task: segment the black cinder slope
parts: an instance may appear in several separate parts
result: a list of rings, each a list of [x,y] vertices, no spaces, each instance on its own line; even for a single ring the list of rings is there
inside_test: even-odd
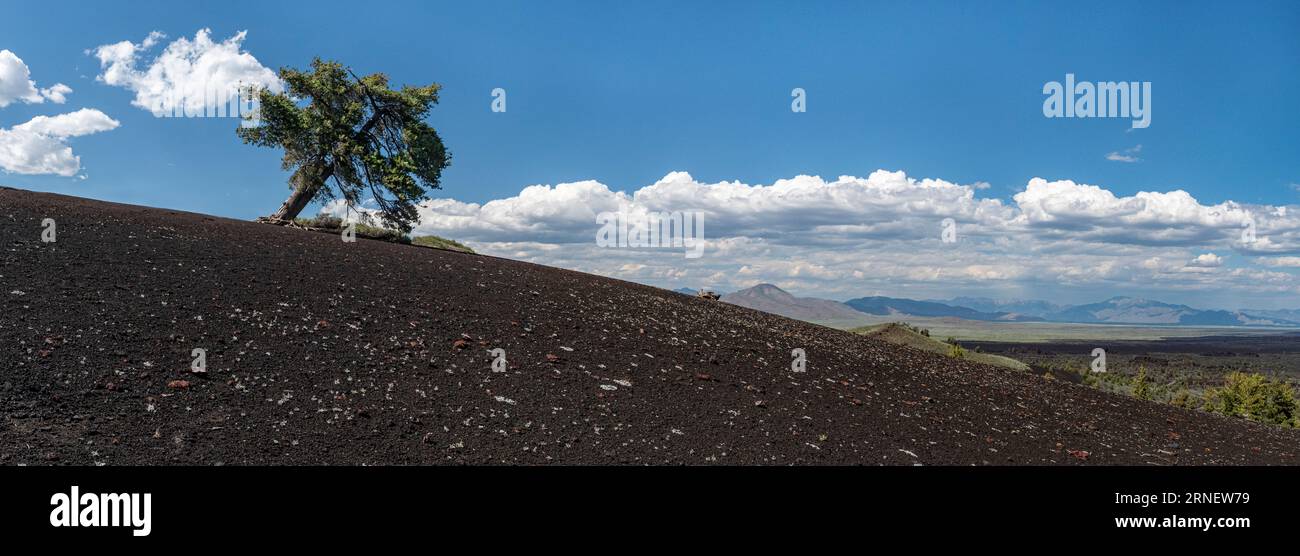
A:
[[[731,305],[695,299],[653,287],[504,259],[364,240],[348,244],[328,235],[193,214],[3,189],[0,200],[0,464],[319,464],[552,463],[589,464],[1293,464],[1300,433],[1117,396],[919,351]],[[43,218],[57,221],[57,243],[40,242]],[[206,349],[207,374],[190,373],[194,349]],[[791,349],[807,350],[806,372],[791,370]],[[505,364],[493,365],[497,348],[505,350]]]

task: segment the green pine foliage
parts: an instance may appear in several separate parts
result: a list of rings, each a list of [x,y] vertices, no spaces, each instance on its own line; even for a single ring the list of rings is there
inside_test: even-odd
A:
[[[309,202],[342,199],[349,208],[356,208],[363,200],[373,201],[385,226],[407,234],[418,219],[417,202],[427,199],[426,191],[440,188],[441,173],[452,159],[437,132],[425,120],[433,105],[438,102],[439,84],[391,89],[386,75],[378,72],[361,78],[340,63],[316,58],[307,72],[285,67],[278,74],[288,89],[279,95],[264,88],[256,91],[260,105],[259,124],[238,128],[237,135],[247,144],[283,149],[282,167],[290,172],[291,197],[270,220],[278,222],[292,221]]]
[[[1134,380],[1133,387],[1133,395],[1139,399],[1148,400],[1152,400],[1152,393],[1150,384],[1148,380],[1145,367],[1139,367],[1139,371]]]
[[[1208,411],[1230,416],[1272,424],[1300,427],[1300,413],[1294,391],[1291,385],[1281,380],[1271,380],[1260,374],[1233,372],[1227,376],[1223,387],[1206,389],[1203,398],[1203,408]]]

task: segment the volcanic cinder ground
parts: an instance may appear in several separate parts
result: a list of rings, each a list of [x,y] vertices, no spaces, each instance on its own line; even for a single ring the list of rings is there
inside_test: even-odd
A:
[[[852,334],[655,288],[522,262],[364,240],[346,244],[337,236],[187,213],[0,188],[0,463],[7,464],[1059,464],[1295,464],[1300,432],[1115,396],[1027,373],[993,368],[886,344]],[[190,372],[195,348],[206,350],[207,374]],[[41,242],[42,219],[55,219],[57,242]],[[794,348],[806,350],[806,372],[790,368]],[[506,368],[494,371],[492,349],[506,350]]]

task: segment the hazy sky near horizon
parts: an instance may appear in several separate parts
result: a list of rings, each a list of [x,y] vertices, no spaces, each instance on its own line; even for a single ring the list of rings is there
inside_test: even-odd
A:
[[[681,2],[677,3],[515,2],[372,2],[361,10],[330,2],[140,2],[109,8],[90,2],[9,5],[0,21],[0,185],[244,218],[272,212],[288,193],[278,151],[242,145],[229,118],[157,118],[145,107],[160,95],[217,79],[274,82],[274,69],[306,66],[314,56],[336,59],[363,73],[383,71],[397,84],[442,83],[441,102],[430,117],[455,157],[418,230],[463,240],[483,252],[664,286],[734,289],[769,281],[798,294],[842,299],[864,295],[936,298],[971,295],[1084,303],[1115,295],[1135,295],[1209,308],[1300,307],[1300,9],[1295,2],[1091,2]],[[702,211],[707,246],[699,259],[686,259],[680,249],[603,249],[594,244],[597,212]],[[1046,118],[1044,84],[1080,80],[1150,82],[1150,127],[1133,129],[1130,118]],[[806,91],[806,113],[790,110],[794,88]],[[958,242],[941,241],[942,221],[955,221]],[[506,112],[491,111],[495,88],[506,90]]]

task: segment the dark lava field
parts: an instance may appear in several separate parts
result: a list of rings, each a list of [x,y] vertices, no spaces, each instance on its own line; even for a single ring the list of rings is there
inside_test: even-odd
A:
[[[838,464],[897,465],[1036,464],[1294,464],[1300,447],[1299,432],[1099,392],[1089,388],[903,348],[853,334],[656,288],[523,262],[367,240],[345,243],[338,236],[195,214],[0,188],[0,465],[487,464]],[[43,219],[56,221],[56,242],[42,242]],[[807,352],[804,371],[792,370],[792,349]],[[192,372],[196,348],[205,352],[206,373]]]

